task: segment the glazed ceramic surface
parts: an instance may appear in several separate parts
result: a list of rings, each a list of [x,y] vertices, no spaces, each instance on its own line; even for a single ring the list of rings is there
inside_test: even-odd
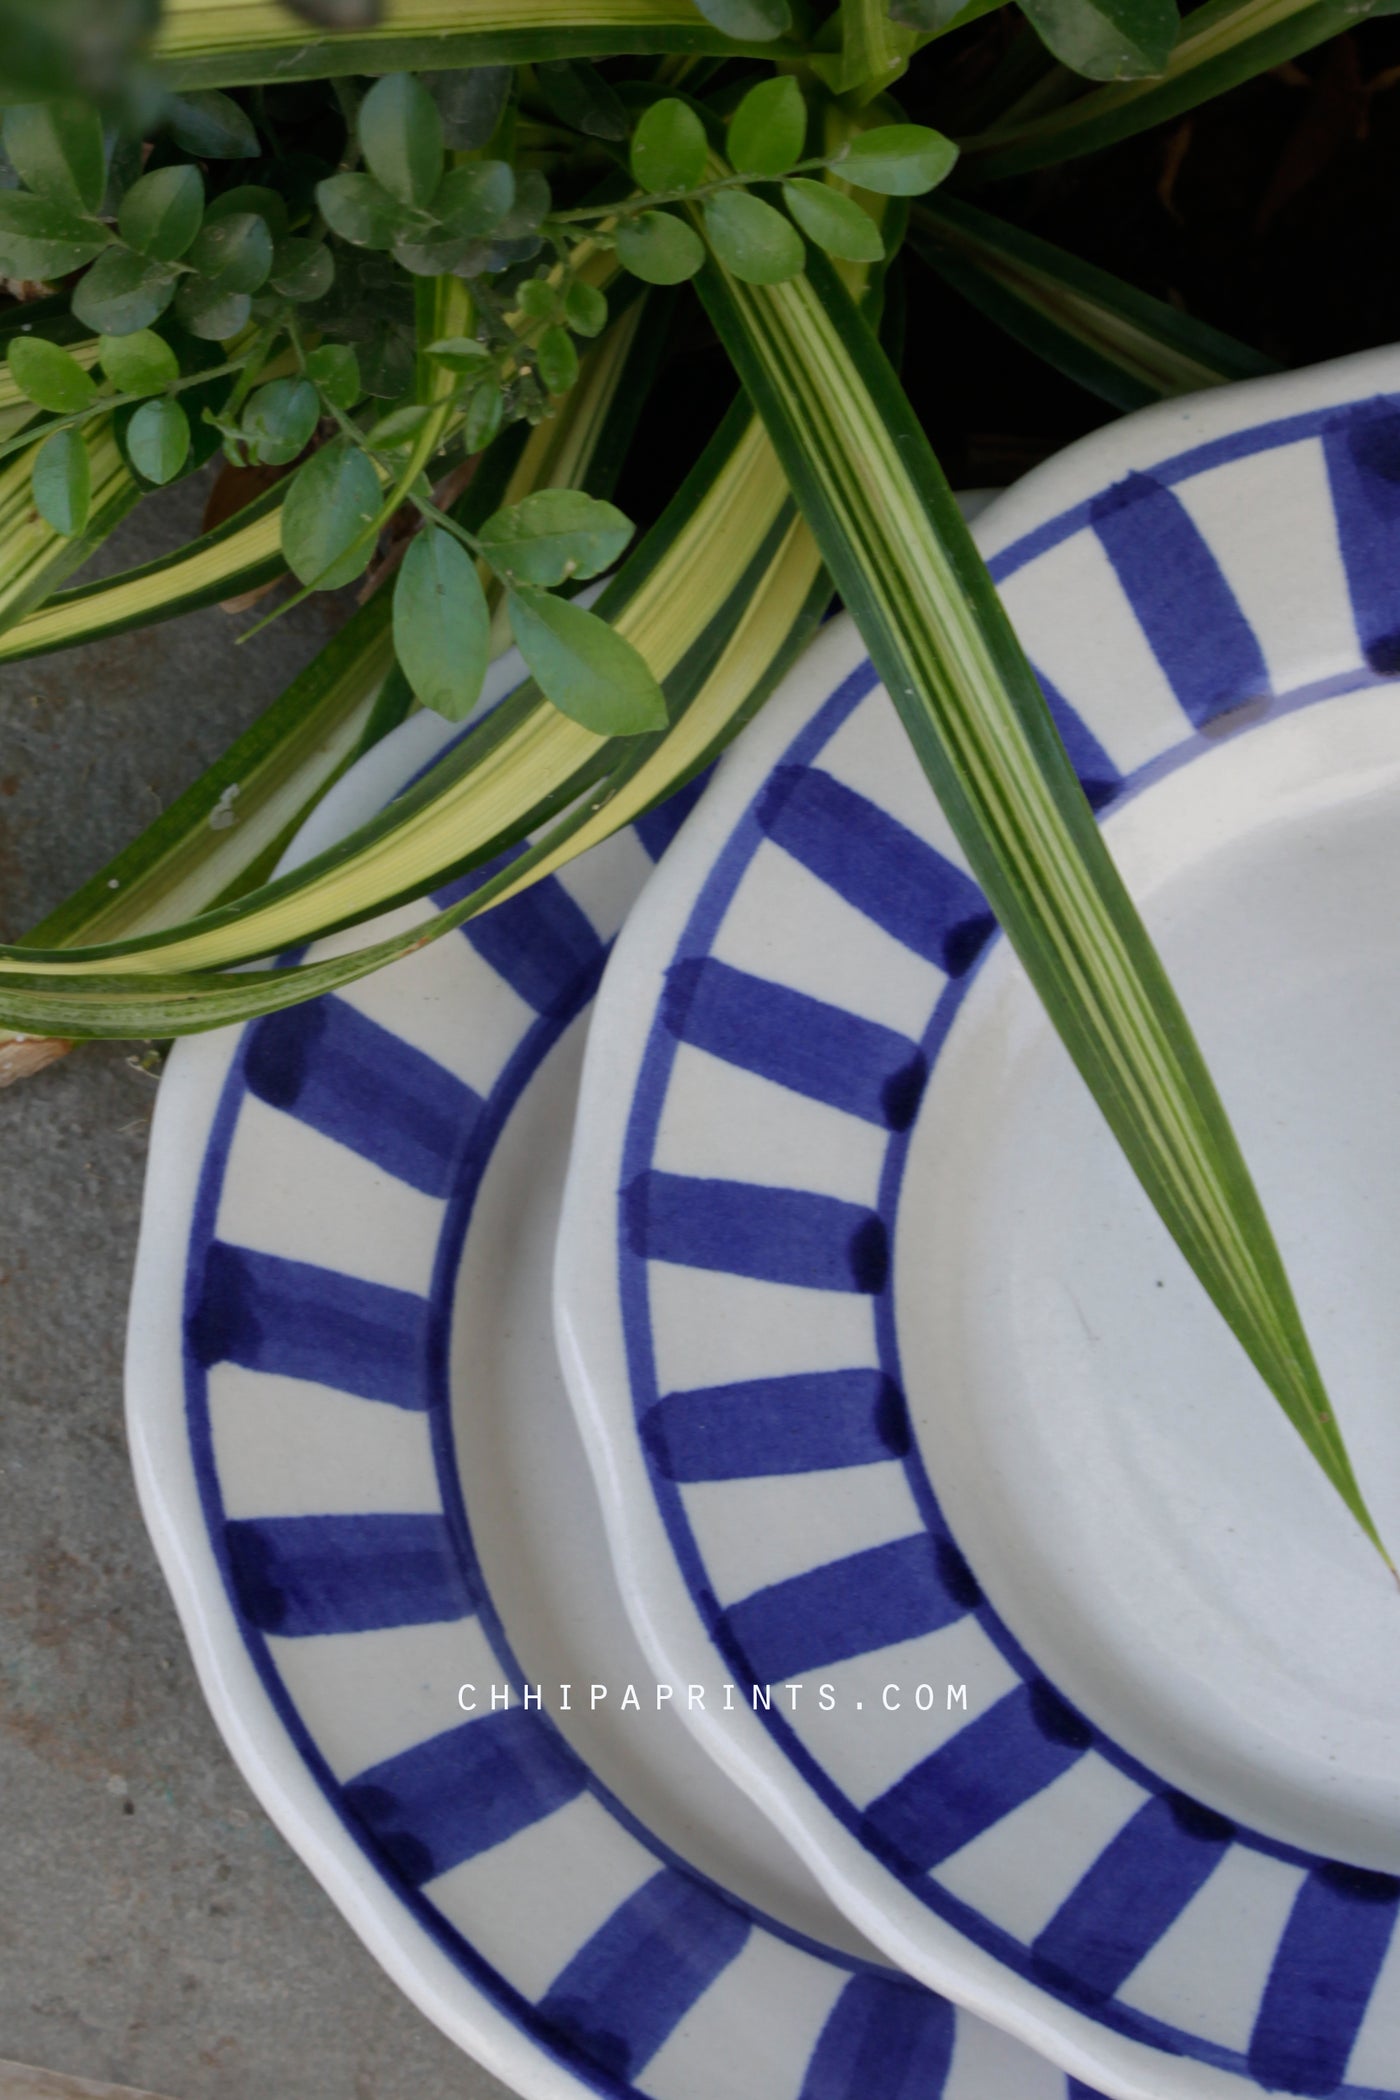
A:
[[[1120,2096],[1391,2095],[1400,2090],[1400,1605],[1389,1577],[1205,1300],[1111,1142],[969,876],[849,622],[835,623],[735,751],[628,926],[608,973],[589,1051],[557,1270],[561,1343],[636,1625],[656,1669],[722,1690],[686,1718],[801,1849],[849,1915],[901,1963]],[[1400,694],[1400,357],[1391,351],[1150,411],[1078,445],[990,508],[978,534],[1089,795],[1191,1013],[1273,1220],[1362,1482],[1384,1534],[1399,1541],[1400,1105]]]
[[[1000,2033],[890,1970],[845,1922],[770,1827],[694,1745],[637,1649],[614,1587],[599,1515],[553,1354],[549,1273],[587,1009],[618,922],[684,811],[672,804],[584,862],[379,977],[256,1025],[179,1045],[160,1088],[127,1363],[129,1416],[141,1498],[218,1723],[255,1791],[373,1951],[430,2016],[501,2076],[529,2095],[608,2094],[691,2100],[1073,2100],[1063,2075]],[[316,851],[403,785],[448,733],[421,717],[364,761],[318,812],[297,851]]]

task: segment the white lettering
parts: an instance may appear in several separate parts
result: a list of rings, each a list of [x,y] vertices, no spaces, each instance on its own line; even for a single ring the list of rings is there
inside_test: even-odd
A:
[[[590,1711],[595,1710],[601,1701],[606,1699],[608,1695],[608,1688],[602,1684],[595,1683],[590,1686]]]
[[[640,1701],[635,1686],[629,1683],[624,1694],[621,1704],[621,1710],[633,1710],[640,1711]]]
[[[492,1711],[502,1708],[509,1708],[510,1702],[510,1686],[500,1686],[492,1685],[491,1702]]]
[[[801,1683],[786,1683],[784,1687],[791,1695],[790,1710],[796,1712],[798,1695],[804,1687]]]
[[[966,1684],[957,1686],[949,1685],[947,1689],[947,1709],[951,1710],[955,1705],[960,1705],[965,1712],[968,1707]]]
[[[475,1697],[476,1685],[469,1683],[459,1687],[458,1694],[458,1701],[460,1709],[465,1712],[471,1712],[476,1710],[476,1702]],[[470,1693],[474,1696],[468,1701],[463,1697],[463,1693]]]
[[[705,1694],[704,1686],[692,1684],[687,1687],[688,1698],[687,1702],[689,1711],[703,1710]]]
[[[886,1711],[893,1712],[900,1710],[900,1700],[897,1695],[891,1704],[890,1693],[898,1694],[899,1686],[892,1684],[885,1686],[882,1692],[882,1702]]]
[[[826,1712],[834,1710],[836,1704],[834,1688],[830,1683],[823,1683],[819,1688],[819,1703],[821,1711]]]

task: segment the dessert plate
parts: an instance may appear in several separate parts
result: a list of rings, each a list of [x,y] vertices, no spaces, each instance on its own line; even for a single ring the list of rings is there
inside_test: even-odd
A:
[[[896,1961],[1124,2100],[1211,2100],[1263,2090],[1373,2100],[1400,2091],[1400,1609],[1389,1577],[1205,1300],[1108,1137],[968,874],[849,621],[836,621],[731,755],[619,942],[591,1034],[555,1281],[561,1346],[637,1632],[656,1670],[738,1689],[684,1717],[811,1862],[838,1903]],[[1399,1540],[1400,1115],[1394,1082],[1400,979],[1400,354],[1389,351],[1148,411],[1074,447],[992,506],[978,534],[1114,849],[1185,998],[1274,1222],[1363,1484],[1384,1535]]]
[[[448,2034],[523,2093],[707,2100],[1072,2100],[1062,2073],[887,1967],[843,1920],[770,1827],[701,1754],[640,1656],[615,1591],[599,1515],[553,1354],[549,1273],[585,1020],[610,938],[684,810],[683,797],[581,863],[378,977],[270,1020],[179,1045],[160,1088],[130,1328],[127,1407],[140,1497],[215,1717],[245,1775],[274,1819],[390,1974]],[[403,786],[450,734],[434,717],[418,717],[362,762],[317,811],[295,851],[317,851]]]

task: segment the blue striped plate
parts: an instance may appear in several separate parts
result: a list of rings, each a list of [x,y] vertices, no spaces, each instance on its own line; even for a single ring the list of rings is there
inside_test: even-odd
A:
[[[1199,1293],[1098,1124],[963,864],[849,622],[836,622],[733,753],[618,944],[590,1040],[555,1281],[561,1348],[635,1624],[656,1670],[721,1691],[686,1714],[708,1749],[810,1860],[837,1901],[895,1960],[1124,2100],[1200,2100],[1262,2091],[1379,2100],[1400,2088],[1400,1704],[1394,1594],[1381,1567]],[[991,507],[977,531],[1089,795],[1181,981],[1280,1233],[1381,1529],[1400,1532],[1400,1429],[1392,1419],[1400,1126],[1394,1092],[1400,845],[1400,354],[1388,351],[1151,410],[1079,444]]]
[[[553,1353],[548,1280],[585,1015],[619,921],[684,813],[684,797],[576,866],[379,977],[262,1023],[179,1045],[160,1089],[130,1329],[127,1406],[141,1500],[214,1713],[234,1756],[271,1815],[390,1974],[450,2036],[524,2094],[734,2100],[1075,2100],[1061,2072],[884,1965],[658,1699],[626,1622]],[[421,716],[360,764],[306,827],[296,854],[319,850],[398,791],[449,733]]]

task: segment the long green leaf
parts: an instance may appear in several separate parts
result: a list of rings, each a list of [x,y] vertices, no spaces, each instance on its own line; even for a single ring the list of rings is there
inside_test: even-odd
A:
[[[1208,0],[1186,16],[1179,40],[1162,74],[1153,78],[1114,82],[1044,114],[997,126],[961,140],[963,177],[979,182],[997,180],[1088,153],[1178,115],[1315,47],[1373,13],[1389,12],[1387,3],[1377,7],[1369,0]]]
[[[1030,668],[897,377],[823,257],[812,255],[807,276],[773,287],[744,286],[711,261],[699,281],[708,310],[764,423],[847,608],[853,615],[971,867],[1126,1156],[1192,1267],[1357,1521],[1384,1553],[1354,1476],[1262,1208],[1188,1023],[1095,824]]]
[[[161,75],[172,85],[189,88],[431,68],[436,69],[620,54],[747,54],[775,58],[797,54],[791,40],[745,42],[728,38],[713,27],[689,0],[387,0],[378,23],[368,30],[331,32],[310,25],[276,0],[166,0],[153,52]]]
[[[1037,356],[1119,410],[1130,411],[1157,400],[1276,371],[1273,362],[1231,338],[1056,247],[971,206],[938,193],[910,213],[908,245],[977,308]]]

